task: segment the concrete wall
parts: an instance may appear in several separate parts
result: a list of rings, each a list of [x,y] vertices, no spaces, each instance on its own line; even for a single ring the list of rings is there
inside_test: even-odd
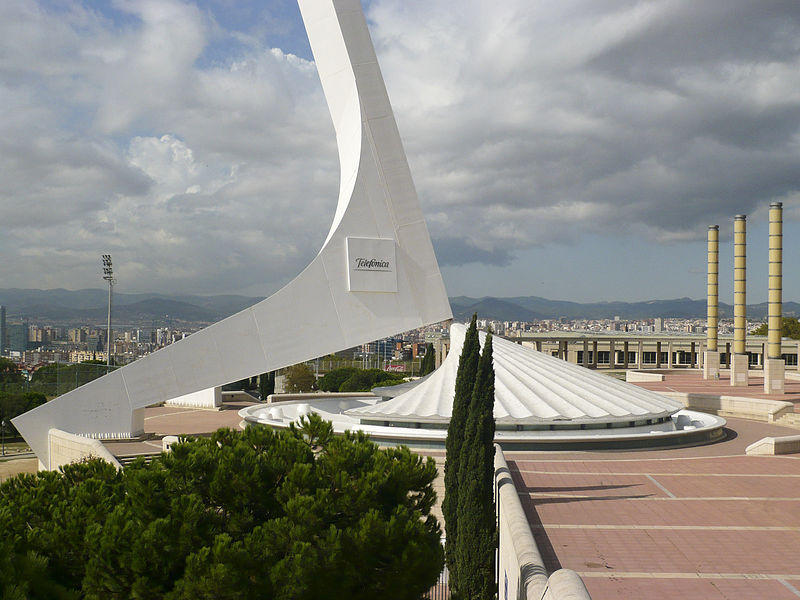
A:
[[[222,392],[221,387],[214,387],[177,397],[166,401],[164,405],[197,408],[218,409],[222,404]]]
[[[579,576],[573,571],[565,569],[558,570],[548,577],[544,562],[534,540],[529,524],[500,446],[495,444],[495,492],[498,521],[499,547],[498,552],[498,599],[506,600],[592,600]]]
[[[748,455],[775,455],[800,453],[800,435],[793,436],[773,437],[766,437],[751,444],[746,448],[745,453]]]
[[[660,373],[628,370],[626,373],[626,382],[645,382],[664,381],[664,375]]]
[[[99,458],[105,460],[118,468],[122,467],[116,459],[100,441],[56,429],[50,429],[48,434],[50,460],[49,465],[51,470],[55,470],[60,466],[90,458]]]
[[[785,414],[793,413],[793,403],[755,398],[693,393],[659,392],[666,396],[681,401],[687,409],[723,416],[743,418],[767,422],[775,422]]]

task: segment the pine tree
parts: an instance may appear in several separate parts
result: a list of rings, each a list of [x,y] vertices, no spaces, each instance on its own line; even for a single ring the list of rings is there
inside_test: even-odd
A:
[[[452,594],[456,594],[459,577],[455,556],[458,531],[457,515],[459,491],[459,463],[469,407],[471,403],[479,357],[480,348],[477,327],[477,314],[474,314],[467,330],[458,366],[452,412],[449,424],[446,445],[445,484],[445,495],[442,506],[446,533],[445,557],[450,575],[450,586]]]
[[[490,600],[494,597],[496,588],[494,577],[495,515],[493,496],[493,465],[495,424],[493,415],[494,401],[494,379],[492,337],[490,332],[486,337],[479,362],[459,460],[459,492],[456,519],[458,524],[455,554],[458,575],[457,588],[459,597],[472,600]]]

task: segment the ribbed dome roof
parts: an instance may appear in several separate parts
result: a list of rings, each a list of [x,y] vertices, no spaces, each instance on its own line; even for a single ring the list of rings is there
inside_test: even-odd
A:
[[[493,352],[495,375],[495,400],[494,413],[497,424],[584,424],[617,423],[667,417],[683,408],[679,402],[608,376],[498,337],[493,337]],[[454,323],[451,327],[451,350],[441,367],[414,388],[388,401],[348,410],[347,414],[365,420],[380,420],[396,422],[439,423],[450,421],[457,369],[466,331],[466,325]],[[480,340],[482,346],[487,335],[481,331]]]

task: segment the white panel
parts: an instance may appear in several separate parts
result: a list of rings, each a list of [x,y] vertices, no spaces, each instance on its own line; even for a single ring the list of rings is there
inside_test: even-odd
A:
[[[438,266],[430,239],[427,227],[424,221],[419,221],[398,227],[397,240],[403,254],[424,272],[428,274],[438,274],[439,270]]]
[[[194,381],[199,389],[211,388],[223,381],[225,375],[219,350],[214,342],[215,331],[221,324],[217,324],[186,337],[175,344],[172,353],[172,371],[176,381]]]
[[[362,109],[364,116],[368,119],[382,118],[392,115],[391,107],[377,61],[354,66],[354,70],[358,84],[358,93],[361,100]]]
[[[361,161],[362,167],[359,174],[359,186],[365,196],[375,224],[375,230],[374,237],[389,238],[396,238],[396,226],[394,220],[387,207],[388,196],[386,187],[380,177],[368,144],[363,144]],[[369,168],[364,167],[369,164]]]
[[[179,345],[168,346],[150,355],[144,357],[119,370],[123,377],[131,402],[132,408],[141,408],[162,402],[174,397],[199,390],[205,387],[192,380],[182,380],[179,388],[172,367],[172,354]]]
[[[328,77],[324,90],[326,98],[330,95],[336,98],[335,104],[331,107],[331,117],[337,136],[340,151],[345,150],[344,155],[350,157],[349,145],[344,143],[347,136],[354,137],[359,131],[352,122],[361,118],[361,110],[355,82],[351,72],[344,70]]]
[[[302,273],[302,281],[296,280],[252,309],[258,326],[271,370],[320,356],[338,350],[347,348],[340,327],[340,319],[334,308],[323,267],[318,258]]]
[[[359,6],[349,10],[343,7],[341,8],[337,6],[339,21],[345,41],[350,61],[353,65],[357,65],[367,62],[376,62],[376,57],[374,50],[366,24],[364,16]]]
[[[52,401],[46,403],[12,420],[15,426],[20,432],[44,465],[49,469],[48,442],[48,432],[52,427],[72,433],[87,434],[102,437],[129,435],[132,431],[132,412],[125,394],[120,373],[117,371],[87,384]]]
[[[397,292],[397,277],[398,269],[396,257],[396,245],[394,239],[387,239],[352,237],[346,239],[347,257],[348,291],[353,292],[378,292],[393,293]]]
[[[215,341],[221,357],[221,362],[225,372],[224,382],[233,382],[253,375],[267,371],[267,361],[258,327],[252,309],[247,309],[220,322],[219,332],[215,332]]]

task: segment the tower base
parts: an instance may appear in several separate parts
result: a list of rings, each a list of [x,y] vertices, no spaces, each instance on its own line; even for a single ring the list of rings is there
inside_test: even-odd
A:
[[[712,351],[708,350],[703,353],[703,378],[706,380],[718,380],[720,376],[720,353],[717,351]]]
[[[747,354],[734,354],[731,356],[730,369],[731,373],[730,378],[730,386],[747,386],[749,383],[749,358]]]
[[[767,394],[782,394],[785,392],[784,385],[785,362],[783,359],[769,358],[765,360],[764,371],[764,392]]]

